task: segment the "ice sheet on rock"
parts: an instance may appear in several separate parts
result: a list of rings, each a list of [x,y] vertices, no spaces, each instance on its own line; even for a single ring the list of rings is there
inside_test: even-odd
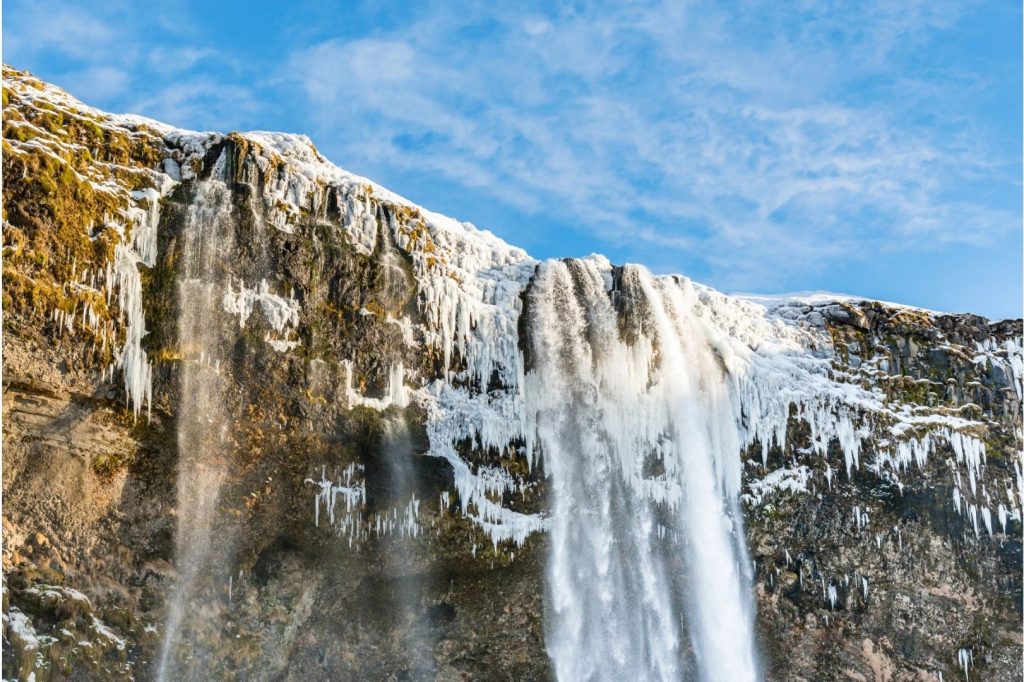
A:
[[[382,411],[393,405],[399,407],[406,407],[410,400],[410,390],[406,387],[404,381],[405,371],[403,362],[398,362],[391,365],[388,374],[388,390],[382,398],[369,398],[362,395],[353,387],[354,366],[350,360],[342,360],[341,364],[345,371],[345,393],[348,407],[361,406]]]
[[[286,297],[271,293],[269,283],[264,278],[253,289],[249,289],[242,283],[238,292],[234,290],[234,284],[230,282],[222,300],[223,309],[227,312],[238,316],[240,328],[244,328],[246,323],[258,307],[274,331],[268,331],[264,337],[264,341],[277,352],[288,352],[299,346],[300,342],[296,339],[288,337],[299,324],[300,308],[299,302],[290,296]]]
[[[747,482],[747,492],[740,497],[746,504],[759,505],[767,496],[781,491],[793,493],[802,492],[807,492],[807,484],[810,478],[810,471],[807,466],[802,465],[792,468],[783,468],[775,470],[760,478],[753,478]]]
[[[142,293],[142,284],[139,266],[150,267],[155,265],[160,214],[159,201],[175,184],[168,175],[158,174],[159,187],[132,192],[132,202],[138,202],[129,209],[128,217],[131,222],[130,235],[125,239],[125,228],[119,228],[123,240],[115,247],[113,270],[118,296],[118,303],[125,326],[125,342],[116,359],[116,363],[122,367],[127,398],[136,417],[145,406],[148,411],[152,406],[152,365],[142,347],[142,339],[147,334]]]
[[[271,293],[268,283],[264,278],[251,290],[242,283],[237,293],[232,282],[223,297],[223,307],[226,312],[238,315],[240,328],[244,328],[245,324],[258,306],[273,329],[279,333],[287,327],[298,327],[300,307],[298,301]]]

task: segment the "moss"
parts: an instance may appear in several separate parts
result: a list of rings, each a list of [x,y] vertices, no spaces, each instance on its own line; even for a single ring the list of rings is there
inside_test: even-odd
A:
[[[40,101],[32,102],[18,98],[15,92],[5,89],[5,102],[14,105],[4,111],[3,175],[11,180],[3,188],[5,230],[3,302],[7,329],[29,322],[56,335],[56,326],[51,323],[53,311],[76,312],[80,321],[83,308],[89,305],[98,319],[93,328],[84,328],[77,320],[72,332],[81,351],[73,355],[75,365],[104,366],[112,360],[113,349],[120,344],[117,318],[106,302],[105,294],[77,286],[87,271],[96,274],[106,271],[122,238],[114,228],[105,226],[109,218],[128,223],[124,215],[129,203],[129,190],[151,185],[149,168],[163,155],[161,139],[124,130],[102,129],[95,117]],[[103,185],[121,185],[121,193],[99,189]],[[121,160],[121,167],[96,162]],[[105,286],[101,276],[97,286]]]
[[[179,362],[184,360],[184,354],[178,347],[163,347],[149,352],[148,357],[155,363]]]
[[[134,451],[128,451],[128,453],[115,452],[106,452],[96,455],[91,462],[91,468],[98,478],[104,481],[110,481],[118,473],[128,468],[134,460]]]
[[[9,121],[4,121],[3,137],[6,139],[16,140],[20,142],[25,142],[39,136],[31,126],[18,124],[13,124]]]

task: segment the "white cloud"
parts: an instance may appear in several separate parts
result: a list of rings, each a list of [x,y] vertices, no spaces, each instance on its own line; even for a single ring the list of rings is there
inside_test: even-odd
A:
[[[141,11],[137,4],[122,0],[93,3],[57,1],[41,3],[21,3],[4,17],[5,58],[18,68],[34,68],[37,63],[45,66],[46,74],[38,74],[61,85],[85,102],[114,110],[128,110],[184,126],[219,128],[234,126],[241,116],[257,109],[253,95],[256,84],[249,74],[254,68],[216,47],[205,45],[185,6],[178,0],[164,0],[160,6]],[[209,73],[217,72],[216,80]]]
[[[87,58],[98,53],[105,53],[117,42],[118,32],[110,22],[88,9],[65,3],[31,3],[17,13],[8,13],[5,19],[8,25],[4,33],[7,53],[30,54],[54,50],[75,58]]]
[[[160,88],[132,102],[128,107],[129,112],[141,114],[174,125],[185,127],[189,126],[206,130],[223,130],[224,121],[235,119],[245,113],[255,111],[259,106],[250,90],[244,87],[227,85],[205,77],[193,77],[188,80]]]
[[[83,93],[83,97],[110,98],[123,94],[128,90],[130,82],[130,76],[122,69],[106,66],[95,66],[69,73],[66,77],[66,87],[76,92]]]

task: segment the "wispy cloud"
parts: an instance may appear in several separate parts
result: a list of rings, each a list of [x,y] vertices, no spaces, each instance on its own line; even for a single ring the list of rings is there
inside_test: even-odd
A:
[[[855,12],[830,3],[808,1],[791,10],[754,3],[735,11],[680,9],[675,3],[584,6],[572,10],[495,12],[433,5],[414,23],[355,40],[327,40],[294,52],[283,74],[306,94],[316,127],[347,158],[366,158],[391,167],[437,173],[533,214],[552,214],[591,231],[607,243],[646,242],[649,250],[679,250],[679,260],[692,261],[695,251],[725,286],[770,286],[795,269],[823,269],[836,260],[869,256],[879,250],[915,249],[954,242],[977,242],[1016,226],[1014,211],[977,204],[958,187],[967,175],[988,183],[1013,182],[1014,155],[969,136],[964,122],[941,111],[930,111],[931,121],[907,115],[928,102],[929,80],[964,76],[956,73],[929,74],[907,81],[904,63],[915,47],[956,22],[963,9],[955,2],[865,3]],[[886,98],[867,91],[885,89]]]
[[[12,65],[24,67],[39,62],[51,66],[50,78],[90,104],[142,114],[183,126],[218,128],[226,124],[232,127],[244,114],[256,111],[255,84],[235,57],[212,45],[205,44],[184,3],[171,0],[144,12],[134,3],[118,0],[92,4],[59,0],[50,3],[25,2],[6,14],[4,27],[5,59],[9,54],[29,64],[16,62]]]

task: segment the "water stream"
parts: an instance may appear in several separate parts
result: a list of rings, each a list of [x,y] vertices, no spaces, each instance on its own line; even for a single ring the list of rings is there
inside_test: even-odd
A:
[[[627,267],[617,283],[593,261],[550,261],[540,267],[530,294],[531,366],[524,391],[552,492],[546,643],[559,680],[753,680],[758,676],[754,645],[749,565],[736,498],[740,481],[738,413],[711,337],[700,319],[700,303],[685,280],[655,278],[641,268]]]
[[[225,442],[229,436],[230,422],[224,408],[224,377],[220,367],[227,362],[228,344],[221,336],[225,284],[222,261],[232,256],[234,244],[229,191],[223,183],[213,180],[198,183],[194,199],[190,202],[183,232],[178,289],[179,298],[178,341],[182,356],[177,427],[178,453],[176,559],[177,581],[169,601],[157,674],[159,681],[189,679],[192,664],[186,665],[182,657],[196,660],[204,654],[193,646],[181,647],[191,617],[202,614],[203,608],[193,608],[202,579],[214,571],[214,557],[223,557],[225,548],[212,540],[211,533],[216,516],[220,488],[225,476]]]
[[[419,571],[415,548],[414,536],[419,533],[413,527],[406,531],[386,535],[381,539],[383,558],[392,587],[390,604],[399,627],[403,630],[403,647],[406,679],[425,680],[434,678],[434,665],[433,648],[435,641],[429,622],[423,616],[423,606],[428,597],[428,586]],[[402,414],[385,417],[381,455],[384,459],[389,503],[393,508],[409,510],[409,505],[416,505],[417,473],[413,465],[414,445],[408,424]]]

